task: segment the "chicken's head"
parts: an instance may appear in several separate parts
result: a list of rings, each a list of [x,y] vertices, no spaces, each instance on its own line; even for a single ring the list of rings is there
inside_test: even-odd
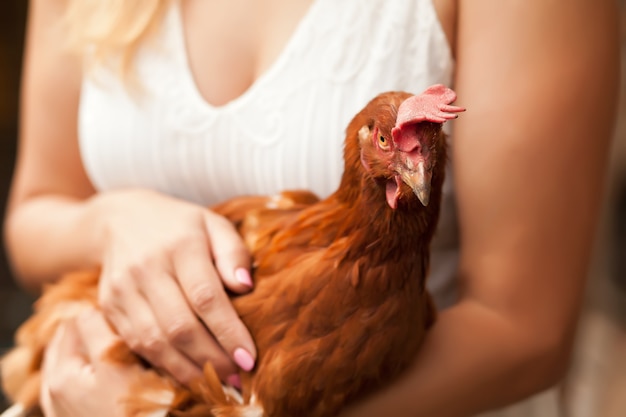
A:
[[[450,89],[442,85],[434,85],[419,95],[397,92],[384,93],[373,99],[363,111],[362,125],[358,130],[358,138],[361,162],[366,171],[385,188],[387,202],[391,208],[396,209],[399,200],[412,198],[414,194],[424,206],[428,205],[430,199],[431,181],[435,167],[445,164],[445,137],[441,131],[444,121],[458,117],[456,113],[464,111],[463,108],[450,105],[456,98],[456,94]]]

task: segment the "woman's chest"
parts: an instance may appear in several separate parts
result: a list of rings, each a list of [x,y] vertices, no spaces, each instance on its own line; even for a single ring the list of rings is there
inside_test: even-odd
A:
[[[245,93],[262,75],[271,69],[300,27],[308,20],[308,14],[314,14],[313,0],[233,0],[227,1],[187,0],[180,3],[183,38],[189,66],[199,92],[206,101],[216,106],[224,105]],[[456,0],[432,0],[432,6],[449,43],[454,37],[454,26],[456,10]],[[352,14],[344,15],[344,20],[337,22],[337,31],[348,31],[357,26],[370,6],[365,4],[352,9]],[[403,1],[390,0],[397,5],[395,11],[399,16],[411,13],[411,7],[404,7]],[[339,15],[346,5],[336,4],[334,8]],[[370,23],[383,25],[389,23],[388,18]],[[398,27],[392,30],[403,30]]]
[[[313,0],[235,0],[223,1],[187,0],[180,3],[183,31],[189,64],[200,92],[207,101],[216,106],[222,105],[243,94],[276,60],[310,7]]]

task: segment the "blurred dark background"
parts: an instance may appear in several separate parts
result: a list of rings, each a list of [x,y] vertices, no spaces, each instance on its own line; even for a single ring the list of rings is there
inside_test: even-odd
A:
[[[10,181],[12,174],[16,149],[18,109],[18,97],[27,4],[27,0],[4,0],[0,5],[0,217],[3,218]],[[0,354],[11,346],[15,329],[27,316],[31,310],[32,298],[17,288],[11,275],[3,244],[0,251]],[[0,411],[5,408],[4,400],[0,392]]]
[[[587,306],[582,318],[577,351],[565,394],[570,410],[569,417],[626,417],[626,308],[626,88],[626,9],[622,6],[622,97],[618,123],[612,152],[607,196],[598,239],[594,266],[592,267]],[[15,158],[18,114],[18,98],[27,0],[3,0],[0,4],[0,218],[4,218],[4,210]],[[0,249],[0,354],[11,346],[14,330],[30,314],[33,298],[17,288],[12,278],[3,245]],[[0,393],[0,411],[5,407]]]
[[[19,86],[27,2],[23,0],[4,0],[0,8],[0,215],[3,217],[13,167],[16,148]],[[3,245],[0,254],[0,352],[11,345],[13,333],[17,326],[26,316],[30,311],[31,298],[17,289],[11,276]]]

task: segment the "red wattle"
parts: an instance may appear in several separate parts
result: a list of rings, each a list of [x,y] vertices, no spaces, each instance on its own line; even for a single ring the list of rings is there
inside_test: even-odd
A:
[[[397,175],[394,179],[389,179],[386,184],[386,198],[389,206],[393,209],[397,209],[397,203],[400,193],[400,179]]]

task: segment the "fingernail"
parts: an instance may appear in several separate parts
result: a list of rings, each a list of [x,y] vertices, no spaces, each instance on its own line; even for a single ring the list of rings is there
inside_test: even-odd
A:
[[[251,354],[242,348],[238,348],[234,351],[233,356],[235,361],[243,370],[248,371],[254,369],[255,361]]]
[[[238,389],[239,390],[241,390],[241,380],[239,375],[237,374],[232,374],[226,378],[226,383],[231,386]]]
[[[237,281],[242,284],[251,288],[253,287],[253,283],[250,274],[248,270],[244,268],[239,268],[235,270],[235,276]]]

